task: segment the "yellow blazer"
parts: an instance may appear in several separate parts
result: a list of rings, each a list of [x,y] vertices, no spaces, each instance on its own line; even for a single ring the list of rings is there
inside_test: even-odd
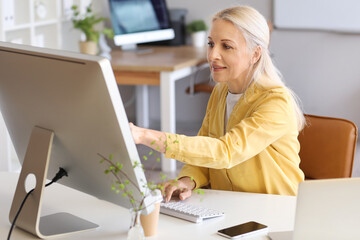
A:
[[[186,163],[181,170],[179,177],[188,176],[193,178],[197,188],[210,184],[212,189],[288,195],[296,195],[299,182],[304,181],[304,175],[299,166],[300,161],[299,154],[300,146],[297,138],[298,132],[293,105],[290,93],[284,87],[276,87],[265,89],[257,84],[252,84],[246,91],[236,104],[228,120],[225,135],[224,128],[226,98],[228,91],[226,83],[219,83],[215,87],[209,100],[205,117],[201,128],[197,136],[190,137],[176,134],[167,134],[167,148],[165,156]]]

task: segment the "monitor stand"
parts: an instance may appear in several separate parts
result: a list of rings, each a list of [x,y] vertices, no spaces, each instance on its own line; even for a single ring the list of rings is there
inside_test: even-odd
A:
[[[46,238],[56,236],[60,236],[71,233],[93,229],[98,227],[98,225],[75,216],[68,213],[58,213],[46,216],[40,217],[42,199],[46,181],[52,144],[54,135],[54,132],[40,127],[35,126],[32,131],[24,160],[22,165],[22,169],[20,175],[9,215],[10,222],[12,222],[21,204],[27,193],[25,187],[26,178],[30,175],[35,175],[36,181],[36,185],[34,190],[26,201],[16,222],[16,226],[33,234],[41,238]]]
[[[153,51],[153,49],[151,48],[139,48],[137,44],[124,44],[126,45],[122,45],[121,48],[122,51],[129,51],[134,52],[138,54],[143,54],[152,53]]]

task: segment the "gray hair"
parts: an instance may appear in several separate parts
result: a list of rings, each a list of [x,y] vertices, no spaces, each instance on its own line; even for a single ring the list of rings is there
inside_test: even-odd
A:
[[[219,12],[213,17],[213,21],[220,19],[230,22],[241,31],[246,42],[247,48],[251,56],[255,53],[256,47],[260,46],[262,50],[260,57],[256,63],[251,64],[248,79],[250,78],[248,86],[253,82],[255,82],[264,87],[280,86],[286,88],[292,96],[295,113],[299,132],[304,127],[305,123],[305,119],[300,106],[300,101],[294,92],[290,88],[286,87],[282,79],[281,73],[278,70],[273,63],[268,48],[270,37],[270,31],[266,20],[258,11],[251,7],[245,6],[240,6],[236,7],[228,8]]]

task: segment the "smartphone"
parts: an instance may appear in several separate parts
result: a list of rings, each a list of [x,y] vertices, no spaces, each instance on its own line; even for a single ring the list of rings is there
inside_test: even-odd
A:
[[[267,226],[254,221],[250,221],[245,223],[234,226],[227,228],[222,229],[217,232],[219,235],[232,239],[243,238],[260,234],[267,234],[268,232],[268,228]]]

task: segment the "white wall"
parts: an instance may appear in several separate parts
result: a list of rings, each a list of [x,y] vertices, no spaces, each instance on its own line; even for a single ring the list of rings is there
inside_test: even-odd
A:
[[[223,9],[228,7],[242,5],[246,5],[251,6],[255,8],[264,15],[264,17],[268,19],[271,17],[272,1],[270,0],[167,0],[168,8],[183,8],[188,9],[187,22],[199,19],[203,19],[210,23],[212,16],[219,11]]]
[[[359,66],[360,42],[360,35],[343,34],[327,32],[297,31],[287,31],[275,30],[272,36],[271,48],[274,55],[274,60],[284,76],[288,84],[298,95],[302,101],[306,113],[346,118],[353,121],[360,126],[360,108],[357,106],[360,101],[360,70]]]

